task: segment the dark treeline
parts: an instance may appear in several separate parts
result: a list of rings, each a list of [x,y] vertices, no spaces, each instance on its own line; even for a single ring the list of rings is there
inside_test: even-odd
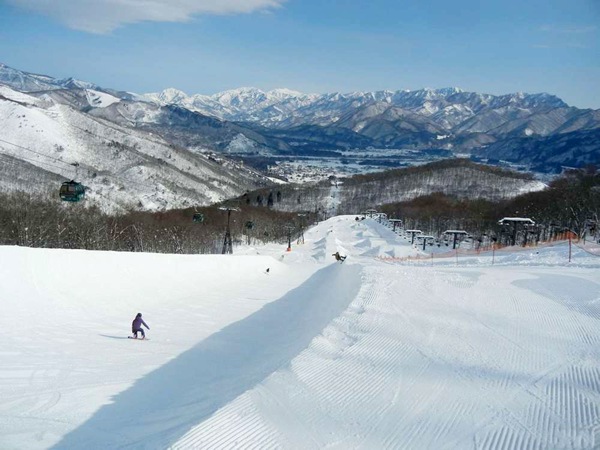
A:
[[[117,216],[107,215],[97,208],[86,206],[85,201],[78,203],[66,203],[56,199],[24,192],[0,193],[0,245],[15,245],[33,247],[164,253],[221,253],[227,221],[227,212],[216,206],[154,213],[146,212],[134,212]],[[292,213],[284,213],[249,205],[235,204],[240,210],[231,212],[230,226],[233,243],[273,242],[286,243],[290,235],[294,240],[313,218]],[[202,214],[202,221],[193,221],[194,213]]]
[[[228,213],[217,206],[154,213],[148,212],[136,212],[115,216],[107,215],[97,208],[81,203],[64,203],[57,199],[24,192],[0,193],[0,245],[16,245],[34,247],[169,253],[222,253]],[[512,235],[512,231],[497,224],[502,217],[526,217],[535,220],[536,226],[520,230],[519,241],[547,239],[568,229],[582,236],[598,233],[593,225],[598,223],[600,212],[600,174],[594,167],[583,170],[572,170],[552,182],[546,190],[522,195],[511,200],[494,201],[461,199],[438,193],[420,197],[410,201],[379,206],[390,218],[402,218],[406,228],[419,229],[438,238],[448,229],[463,229],[476,238],[495,236],[499,241],[508,243]],[[230,226],[233,243],[274,242],[285,244],[289,238],[295,240],[306,226],[323,218],[318,210],[311,212],[307,207],[303,213],[278,211],[272,207],[280,201],[278,191],[265,191],[265,197],[256,201],[247,195],[230,204],[240,210],[232,212]],[[202,214],[203,221],[193,222],[194,213]],[[358,207],[353,213],[358,214],[363,209]]]
[[[563,231],[570,230],[582,237],[598,233],[594,224],[598,224],[600,212],[600,173],[593,167],[581,170],[570,170],[549,184],[549,188],[543,191],[527,193],[510,200],[496,201],[459,199],[439,193],[421,197],[411,201],[385,205],[379,208],[391,218],[402,218],[407,229],[419,229],[438,238],[445,230],[452,229],[464,230],[476,237],[493,236],[504,243],[509,243],[513,231],[499,225],[498,221],[504,217],[515,217],[530,218],[536,222],[536,226],[519,230],[519,242],[548,239]]]

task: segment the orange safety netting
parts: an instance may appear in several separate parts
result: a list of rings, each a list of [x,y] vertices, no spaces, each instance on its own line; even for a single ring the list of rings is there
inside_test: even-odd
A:
[[[600,256],[600,245],[589,245],[584,246],[578,242],[573,241],[578,238],[576,234],[569,231],[567,231],[556,235],[550,240],[527,244],[524,246],[514,246],[497,244],[481,246],[477,249],[457,249],[441,253],[433,253],[426,255],[419,255],[403,257],[391,257],[379,256],[376,258],[385,261],[430,261],[434,259],[453,258],[460,256],[475,256],[486,253],[510,250],[511,252],[527,250],[534,248],[542,248],[554,246],[558,243],[564,243],[570,240],[581,249],[595,256]]]

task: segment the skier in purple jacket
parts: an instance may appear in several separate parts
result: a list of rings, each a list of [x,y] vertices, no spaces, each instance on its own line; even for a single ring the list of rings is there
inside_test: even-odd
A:
[[[146,327],[148,330],[150,329],[147,324],[146,324],[142,318],[142,314],[138,313],[132,323],[132,330],[133,336],[136,340],[138,337],[138,332],[140,332],[143,340],[144,338],[145,340],[145,333],[143,329],[142,330],[142,325]]]

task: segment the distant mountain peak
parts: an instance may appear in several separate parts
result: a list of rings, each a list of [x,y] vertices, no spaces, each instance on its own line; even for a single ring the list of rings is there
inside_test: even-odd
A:
[[[259,88],[253,87],[240,87],[236,88],[227,90],[219,92],[210,96],[213,98],[232,97],[243,95],[263,95],[266,93]]]
[[[307,95],[298,91],[293,90],[286,88],[278,88],[270,90],[266,93],[273,96],[284,97],[282,98],[293,97],[303,97]]]
[[[441,93],[449,96],[450,95],[459,94],[464,92],[464,90],[458,87],[445,87],[447,88],[442,88],[437,90]]]
[[[175,104],[185,102],[189,99],[188,95],[184,92],[175,88],[167,88],[160,92],[144,94],[144,97],[154,102],[162,105]]]
[[[187,96],[187,94],[181,90],[178,90],[180,89],[170,87],[163,90],[162,92],[166,94],[175,94],[185,96]]]
[[[87,89],[98,89],[98,86],[96,84],[84,81],[70,77],[62,80],[57,80],[57,84],[65,88],[70,89],[74,88]]]

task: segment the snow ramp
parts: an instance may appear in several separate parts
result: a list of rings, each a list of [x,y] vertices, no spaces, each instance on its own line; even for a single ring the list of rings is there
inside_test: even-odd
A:
[[[133,386],[114,397],[111,403],[100,408],[90,419],[68,434],[52,448],[57,449],[109,448],[166,448],[173,444],[189,430],[209,417],[216,411],[259,383],[278,369],[287,365],[319,335],[331,321],[344,312],[359,293],[361,280],[361,266],[332,264],[320,270],[301,285],[243,320],[229,325],[136,382]]]

